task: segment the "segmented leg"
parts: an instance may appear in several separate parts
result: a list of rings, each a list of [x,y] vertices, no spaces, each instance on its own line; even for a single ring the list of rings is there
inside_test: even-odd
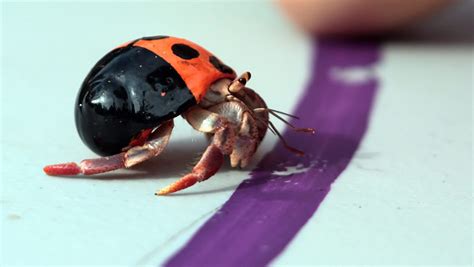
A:
[[[225,156],[231,153],[235,142],[235,129],[237,125],[231,121],[226,117],[206,109],[196,106],[187,111],[183,116],[194,129],[201,132],[209,134],[213,134],[212,142],[222,151]]]
[[[164,149],[168,143],[174,125],[172,119],[160,125],[150,136],[150,140],[146,142],[141,146],[136,146],[124,152],[111,156],[99,158],[82,160],[79,164],[74,163],[74,162],[50,165],[47,166],[43,169],[46,174],[54,176],[61,175],[77,175],[81,174],[86,175],[91,175],[110,171],[122,168],[127,168],[147,160],[160,154]]]
[[[200,182],[206,180],[217,172],[221,166],[223,162],[224,155],[229,155],[232,151],[235,141],[236,136],[235,129],[236,126],[224,117],[220,115],[198,107],[194,107],[188,111],[183,115],[193,128],[199,131],[206,133],[213,134],[212,141],[204,153],[199,161],[195,166],[190,173],[184,176],[177,181],[157,192],[156,195],[165,195],[184,189],[193,185],[197,182]]]
[[[184,176],[177,181],[155,193],[157,195],[165,195],[182,190],[193,185],[197,182],[203,181],[214,175],[219,169],[223,163],[224,157],[221,150],[215,144],[209,145],[201,158],[190,173]]]

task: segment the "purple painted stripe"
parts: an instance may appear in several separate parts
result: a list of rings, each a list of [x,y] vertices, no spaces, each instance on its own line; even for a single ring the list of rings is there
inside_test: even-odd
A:
[[[359,67],[367,67],[377,62],[379,58],[378,44],[341,42],[333,41],[322,41],[317,43],[315,50],[314,69],[313,75],[295,113],[302,118],[297,124],[317,128],[317,136],[307,136],[286,130],[284,134],[289,143],[305,150],[308,154],[304,157],[299,157],[289,153],[280,143],[263,159],[251,174],[251,178],[243,182],[218,212],[203,225],[187,244],[166,262],[166,266],[262,266],[267,264],[283,250],[314,213],[330,189],[331,185],[348,164],[359,144],[367,127],[369,115],[377,86],[377,81],[372,79],[354,84],[349,84],[334,78],[334,68]],[[310,169],[286,176],[282,173],[290,166],[297,166],[297,170]]]

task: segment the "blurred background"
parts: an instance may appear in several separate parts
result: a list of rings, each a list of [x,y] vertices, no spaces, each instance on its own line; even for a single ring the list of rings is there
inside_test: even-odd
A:
[[[253,73],[249,86],[257,90],[272,107],[286,111],[293,110],[307,82],[314,74],[310,64],[320,39],[330,39],[349,42],[361,39],[380,42],[383,60],[372,69],[380,85],[368,133],[348,168],[338,179],[321,207],[281,254],[272,261],[273,266],[318,265],[383,265],[472,265],[472,161],[473,1],[420,0],[415,2],[356,0],[282,0],[277,2],[238,1],[78,2],[2,2],[1,83],[1,265],[156,265],[162,263],[181,247],[195,232],[230,196],[251,169],[234,170],[226,166],[212,179],[174,197],[156,198],[153,192],[178,178],[197,154],[205,148],[206,140],[178,118],[171,143],[164,155],[132,170],[123,170],[90,178],[71,179],[46,177],[40,169],[46,164],[78,160],[95,156],[80,141],[74,126],[73,107],[77,91],[86,74],[99,58],[119,44],[141,36],[170,35],[189,39],[210,50],[239,73],[248,70]],[[255,164],[278,140],[268,134],[255,159]]]

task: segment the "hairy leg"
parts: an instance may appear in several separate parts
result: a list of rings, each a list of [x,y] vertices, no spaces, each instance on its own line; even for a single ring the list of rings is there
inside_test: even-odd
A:
[[[195,166],[190,173],[184,176],[177,181],[161,190],[156,193],[158,195],[166,195],[186,188],[193,185],[197,182],[200,182],[206,180],[217,172],[223,163],[224,155],[229,155],[232,151],[236,138],[235,127],[237,127],[226,118],[218,114],[196,106],[187,111],[183,116],[193,128],[201,132],[209,134],[213,134],[211,143],[206,150],[199,161]]]

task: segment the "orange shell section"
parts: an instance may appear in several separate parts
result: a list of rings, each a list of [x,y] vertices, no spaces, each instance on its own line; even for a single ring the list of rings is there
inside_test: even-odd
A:
[[[223,73],[211,64],[210,57],[213,56],[209,51],[194,43],[184,39],[173,37],[154,40],[139,40],[132,45],[142,47],[151,51],[162,58],[174,67],[174,68],[182,78],[192,93],[198,103],[199,103],[206,93],[211,84],[220,79],[225,78],[234,79],[237,75],[234,73]],[[199,56],[191,59],[184,59],[174,54],[171,47],[175,44],[184,44],[189,46],[199,52]]]

